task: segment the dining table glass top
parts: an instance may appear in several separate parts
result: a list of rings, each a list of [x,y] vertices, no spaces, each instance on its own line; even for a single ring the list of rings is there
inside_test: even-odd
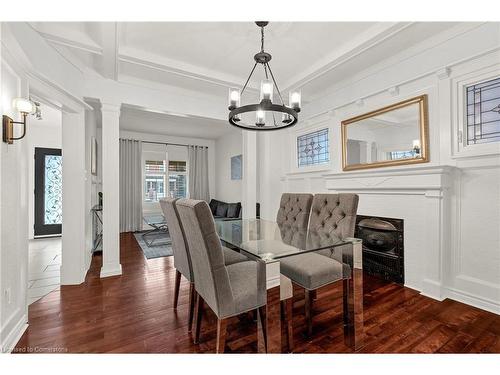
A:
[[[296,227],[288,225],[281,225],[273,221],[258,219],[235,219],[237,220],[216,221],[216,228],[220,239],[230,246],[235,247],[257,258],[267,262],[281,259],[287,257],[326,249],[330,249],[359,242],[361,240],[354,238],[341,238],[329,231],[319,228],[300,229]]]

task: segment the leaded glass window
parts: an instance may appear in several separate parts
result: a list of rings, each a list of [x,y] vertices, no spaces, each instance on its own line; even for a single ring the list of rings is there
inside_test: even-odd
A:
[[[44,224],[47,225],[62,224],[62,156],[56,155],[45,155],[45,172],[44,201]]]
[[[495,79],[468,86],[466,88],[467,124],[467,145],[483,143],[496,142],[500,141],[500,78]]]
[[[298,166],[300,167],[321,164],[329,162],[329,150],[328,129],[323,129],[297,137],[297,152]]]

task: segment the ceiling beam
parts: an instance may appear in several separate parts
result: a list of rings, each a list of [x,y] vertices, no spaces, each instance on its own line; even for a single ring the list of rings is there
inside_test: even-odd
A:
[[[114,80],[118,80],[118,48],[119,26],[117,22],[104,22],[99,26],[101,26],[102,48],[102,73],[103,77]]]
[[[242,78],[194,65],[160,56],[149,54],[143,51],[139,51],[129,47],[122,48],[118,57],[119,61],[142,66],[169,73],[206,82],[223,87],[241,87],[244,82]],[[259,88],[254,82],[250,82],[247,89],[250,91],[258,92]]]

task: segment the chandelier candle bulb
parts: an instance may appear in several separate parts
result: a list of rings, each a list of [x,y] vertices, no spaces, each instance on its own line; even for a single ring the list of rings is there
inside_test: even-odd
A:
[[[229,99],[228,106],[229,110],[232,110],[240,106],[240,92],[238,89],[234,88],[230,88],[229,91]]]
[[[288,124],[292,122],[292,117],[287,113],[283,113],[282,117],[282,121],[284,124]]]
[[[261,110],[257,110],[256,113],[256,126],[265,126],[265,111]]]
[[[296,111],[299,111],[301,106],[301,95],[300,91],[293,91],[295,92],[290,92],[289,97],[289,99],[290,107]]]
[[[266,79],[261,82],[260,98],[261,102],[263,100],[268,100],[272,101],[273,97],[273,84],[271,80]]]

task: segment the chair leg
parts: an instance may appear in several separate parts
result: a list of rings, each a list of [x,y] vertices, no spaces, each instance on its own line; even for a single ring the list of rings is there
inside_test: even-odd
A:
[[[179,291],[180,287],[181,278],[181,274],[177,269],[176,272],[175,280],[174,297],[174,309],[176,309],[178,304]]]
[[[224,353],[227,329],[227,319],[218,319],[217,324],[217,333],[216,352],[217,354]]]
[[[203,306],[204,302],[200,295],[197,292],[196,297],[196,303],[195,314],[196,312],[195,319],[195,332],[194,343],[197,344],[199,343],[200,334],[202,317],[203,313]]]
[[[264,306],[257,309],[257,332],[258,336],[259,352],[262,353],[266,353],[267,351],[267,338],[266,327],[265,306]],[[259,337],[259,335],[262,339],[261,341]],[[261,342],[263,345],[263,347],[261,347]]]
[[[189,314],[188,329],[188,333],[192,331],[194,312],[196,295],[195,287],[193,282],[190,282],[189,301]]]
[[[287,336],[288,352],[293,352],[294,348],[293,329],[293,298],[290,298],[284,301],[283,301],[285,306],[284,307],[284,312],[286,326]]]
[[[307,328],[307,336],[311,336],[312,334],[312,315],[311,317],[312,304],[311,291],[305,289],[305,313]]]

